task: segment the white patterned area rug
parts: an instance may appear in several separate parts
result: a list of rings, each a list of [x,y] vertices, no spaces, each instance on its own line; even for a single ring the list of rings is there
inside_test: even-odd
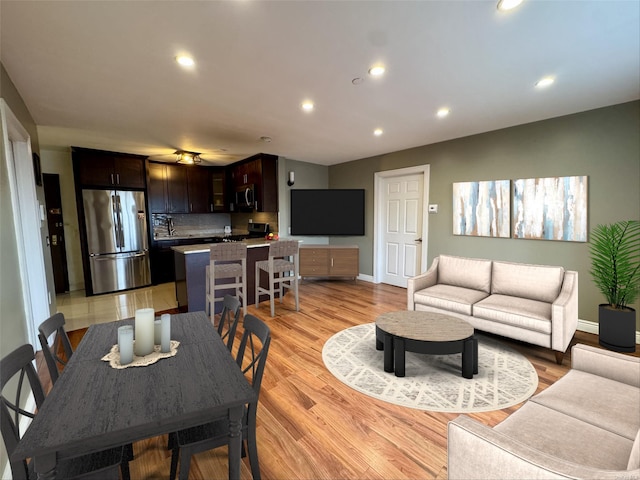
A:
[[[322,354],[325,365],[334,376],[353,389],[370,396],[391,403],[416,409],[443,412],[479,412],[502,409],[523,402],[536,391],[538,379],[535,369],[524,356],[490,337],[476,334],[479,342],[478,373],[471,379],[464,379],[461,375],[461,354],[443,355],[433,355],[406,353],[406,377],[400,378],[383,370],[383,352],[375,349],[375,323],[370,323],[349,328],[334,335],[324,345]]]

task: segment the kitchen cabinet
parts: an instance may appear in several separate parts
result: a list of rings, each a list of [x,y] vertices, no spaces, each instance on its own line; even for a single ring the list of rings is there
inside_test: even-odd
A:
[[[189,207],[189,213],[209,213],[211,210],[211,200],[210,173],[208,168],[192,166],[186,166],[187,178],[187,184]]]
[[[222,168],[215,168],[210,170],[211,201],[211,206],[210,204],[211,211],[216,213],[228,211],[226,199],[226,179],[225,170]]]
[[[80,188],[107,188],[111,187],[118,188],[145,189],[146,185],[145,178],[145,156],[81,148],[72,146],[72,155],[75,179]]]
[[[154,162],[148,162],[149,184],[148,193],[151,213],[189,213],[189,203],[187,177],[187,168],[177,165]]]
[[[260,153],[234,164],[230,168],[230,184],[233,192],[253,186],[255,206],[254,209],[259,212],[278,212],[277,163],[278,156]],[[235,198],[231,201],[235,202]]]
[[[301,245],[299,249],[299,272],[301,277],[350,277],[356,279],[359,273],[359,250],[357,246],[317,245]]]
[[[149,203],[151,213],[205,213],[225,211],[225,175],[223,169],[211,169],[207,167],[187,166],[154,162],[149,161],[148,165],[149,185]],[[216,176],[215,186],[220,189],[218,195],[214,195],[212,175]]]
[[[179,245],[177,241],[165,240],[158,242],[153,242],[150,251],[150,262],[151,280],[153,285],[172,282],[175,281],[175,271],[173,250],[170,247]]]

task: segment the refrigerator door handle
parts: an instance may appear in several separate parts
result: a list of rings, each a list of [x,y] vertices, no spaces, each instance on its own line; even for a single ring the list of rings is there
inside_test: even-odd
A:
[[[122,207],[121,202],[120,195],[115,195],[117,208],[116,214],[117,216],[117,233],[116,231],[117,238],[117,246],[120,248],[124,248],[124,236],[122,218]]]

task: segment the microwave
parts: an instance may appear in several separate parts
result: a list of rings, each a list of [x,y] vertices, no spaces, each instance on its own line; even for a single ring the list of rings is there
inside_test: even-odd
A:
[[[237,206],[238,210],[245,210],[253,211],[255,204],[255,190],[254,185],[245,185],[236,189],[235,202]]]

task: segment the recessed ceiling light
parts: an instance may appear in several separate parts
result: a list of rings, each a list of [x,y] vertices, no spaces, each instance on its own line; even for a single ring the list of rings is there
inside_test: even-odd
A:
[[[301,107],[304,111],[309,112],[313,110],[314,108],[314,103],[310,101],[304,101],[301,105]]]
[[[262,142],[266,143],[270,143],[272,142],[272,138],[268,136],[262,136],[259,138]]]
[[[441,118],[445,117],[450,113],[450,109],[445,107],[442,107],[444,108],[440,108],[437,112],[436,115]]]
[[[539,88],[544,88],[549,86],[554,83],[555,79],[554,78],[549,76],[550,77],[545,77],[538,81],[535,85]]]
[[[191,67],[195,65],[195,62],[193,58],[187,55],[180,55],[176,57],[176,61],[182,66],[187,67]]]
[[[502,11],[506,11],[511,10],[515,8],[521,4],[523,0],[499,0],[497,4],[497,9]]]
[[[381,136],[383,134],[383,130],[380,128],[376,128],[373,133],[376,136]]]
[[[384,74],[385,72],[385,67],[381,65],[378,65],[371,67],[368,71],[369,74],[373,76],[380,76]]]

